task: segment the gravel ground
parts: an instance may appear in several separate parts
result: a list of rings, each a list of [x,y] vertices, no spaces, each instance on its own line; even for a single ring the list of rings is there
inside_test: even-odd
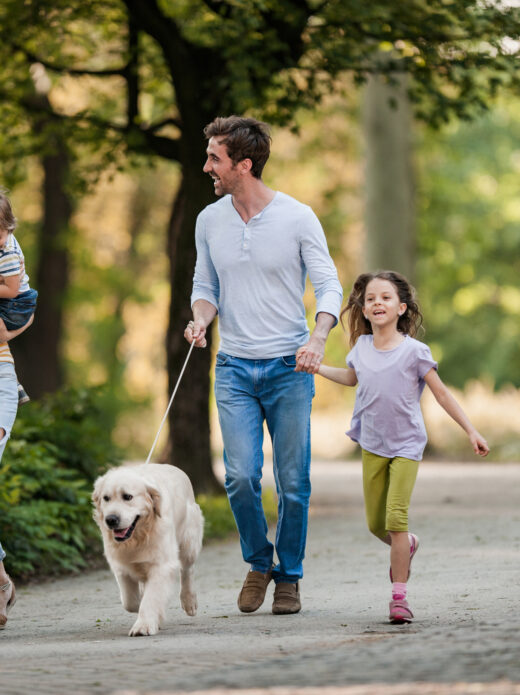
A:
[[[304,580],[301,585],[303,611],[295,616],[271,615],[272,584],[263,607],[253,615],[240,614],[235,603],[246,571],[236,539],[204,547],[196,569],[200,613],[193,619],[185,615],[175,601],[170,608],[166,628],[154,637],[128,638],[133,619],[120,605],[116,583],[107,569],[55,581],[21,587],[6,629],[0,633],[0,694],[103,693],[125,695],[204,691],[219,695],[228,689],[247,690],[247,695],[319,695],[351,695],[471,695],[520,695],[520,637],[517,625],[520,613],[520,464],[422,464],[412,503],[411,528],[422,538],[409,585],[409,600],[417,619],[409,626],[391,626],[387,621],[389,593],[388,550],[365,529],[362,506],[360,463],[313,464],[313,493]]]

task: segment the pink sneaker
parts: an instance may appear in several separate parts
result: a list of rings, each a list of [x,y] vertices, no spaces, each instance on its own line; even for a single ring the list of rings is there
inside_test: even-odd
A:
[[[390,601],[389,606],[389,621],[394,624],[411,623],[414,616],[410,608],[406,599],[395,599]]]
[[[412,533],[408,534],[410,545],[410,561],[407,580],[410,578],[411,572],[411,563],[414,556],[419,548],[419,537]],[[393,578],[391,566],[389,572],[390,581],[393,582]]]

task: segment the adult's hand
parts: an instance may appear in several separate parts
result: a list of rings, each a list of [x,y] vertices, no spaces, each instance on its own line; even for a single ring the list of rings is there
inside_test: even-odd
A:
[[[206,333],[206,327],[201,320],[193,320],[188,323],[184,332],[184,336],[187,341],[191,344],[195,339],[195,346],[201,348],[206,347],[207,341],[205,337]]]
[[[325,345],[328,335],[336,320],[334,316],[326,312],[318,312],[316,319],[316,325],[312,334],[308,342],[299,348],[296,354],[296,372],[303,371],[312,374],[317,373],[324,355]]]
[[[300,347],[296,354],[296,366],[295,371],[298,372],[302,371],[308,373],[313,374],[317,373],[324,355],[325,343],[325,339],[317,337],[313,335],[305,345]]]
[[[195,340],[196,347],[203,348],[207,346],[206,335],[207,327],[211,324],[217,313],[217,308],[211,303],[203,299],[199,299],[194,302],[192,307],[193,313],[193,320],[189,321],[184,332],[184,337],[190,344]]]

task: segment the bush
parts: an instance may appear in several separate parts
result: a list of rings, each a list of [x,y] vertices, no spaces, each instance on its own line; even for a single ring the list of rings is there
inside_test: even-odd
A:
[[[0,539],[7,554],[8,571],[15,577],[28,578],[36,573],[41,576],[77,571],[86,566],[93,557],[101,557],[102,545],[100,533],[92,517],[91,494],[94,480],[108,468],[121,462],[121,455],[111,442],[109,420],[102,407],[102,394],[96,389],[67,389],[37,402],[33,402],[21,409],[0,466]],[[205,540],[224,538],[237,531],[227,496],[212,497],[201,496],[197,499],[205,516]],[[269,524],[276,519],[276,498],[272,490],[266,490],[263,497],[264,510]]]
[[[95,478],[120,460],[120,455],[110,440],[110,428],[106,428],[106,419],[100,406],[101,396],[99,389],[67,389],[38,402],[34,402],[21,409],[0,466],[0,539],[8,557],[8,570],[15,576],[27,577],[37,572],[41,574],[54,574],[65,571],[76,571],[85,566],[92,555],[101,553],[101,544],[98,530],[92,518],[91,491]]]
[[[204,537],[205,542],[212,540],[225,538],[236,532],[236,524],[226,495],[216,496],[199,495],[196,500],[200,506],[203,513],[205,522]],[[270,524],[277,520],[277,507],[275,494],[272,490],[266,489],[263,494],[262,500],[266,520]]]

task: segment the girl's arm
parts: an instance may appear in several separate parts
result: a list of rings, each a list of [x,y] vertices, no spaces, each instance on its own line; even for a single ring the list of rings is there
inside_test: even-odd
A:
[[[482,456],[486,456],[489,452],[489,447],[486,441],[474,427],[458,403],[438,375],[436,370],[433,368],[425,375],[424,380],[431,390],[437,401],[456,423],[457,422],[468,435],[472,446],[475,453]]]
[[[20,280],[20,275],[14,275],[10,276],[0,276],[2,281],[0,284],[0,298],[13,298],[17,296],[19,292]]]
[[[357,376],[355,370],[351,368],[341,368],[333,367],[321,364],[317,373],[322,376],[332,381],[348,386],[355,386],[357,383]]]

